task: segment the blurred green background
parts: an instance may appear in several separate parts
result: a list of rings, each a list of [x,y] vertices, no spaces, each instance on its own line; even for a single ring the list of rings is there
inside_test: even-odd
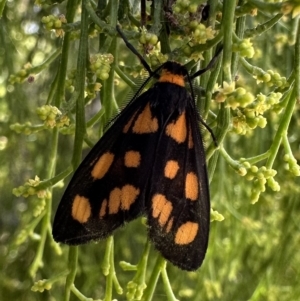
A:
[[[207,1],[169,1],[163,1],[161,14],[154,16],[153,1],[147,1],[146,27],[152,35],[142,46],[138,43],[140,36],[138,29],[141,19],[141,1],[85,1],[107,26],[113,26],[117,18],[134,44],[143,55],[148,51],[147,59],[154,68],[165,60],[167,56],[185,63],[203,55],[205,65],[215,51],[211,49],[210,41],[222,42],[227,54],[226,30],[232,26],[232,42],[231,73],[227,74],[224,56],[213,98],[218,98],[223,90],[226,99],[224,105],[213,101],[208,104],[210,111],[207,121],[216,135],[221,147],[209,161],[211,199],[214,218],[223,216],[225,220],[212,222],[209,246],[204,263],[198,271],[189,273],[167,264],[168,279],[174,294],[178,300],[269,301],[299,301],[300,231],[299,168],[294,159],[299,160],[299,105],[295,99],[300,97],[300,62],[299,21],[300,1],[260,1],[237,1],[233,8],[224,1],[208,1],[212,11],[207,21],[200,13]],[[82,54],[79,45],[82,10],[80,1],[1,1],[2,16],[0,20],[0,190],[0,300],[66,300],[64,287],[68,258],[68,246],[59,247],[52,241],[50,224],[64,189],[61,182],[46,182],[36,190],[33,183],[24,187],[25,182],[38,176],[43,181],[63,173],[60,180],[70,174],[73,152],[75,115],[74,102],[79,80],[85,84],[86,121],[96,116],[88,126],[88,138],[83,145],[83,156],[87,153],[91,145],[97,141],[115,109],[106,97],[112,87],[117,104],[127,100],[134,84],[125,81],[124,74],[139,86],[146,74],[120,38],[115,64],[121,69],[111,81],[105,78],[108,72],[111,77],[111,65],[100,56],[99,66],[92,65],[95,55],[107,55],[112,48],[113,34],[94,25],[94,20],[89,14],[87,49],[91,58],[85,78],[76,77],[77,59]],[[135,275],[135,271],[124,271],[119,264],[120,260],[136,265],[142,255],[147,238],[147,229],[141,218],[114,233],[114,259],[117,278],[124,291],[120,296],[113,288],[113,299],[126,300],[127,285]],[[90,298],[104,299],[107,281],[101,270],[106,242],[80,246],[75,284],[78,290]],[[246,105],[229,105],[229,95],[238,98],[233,92],[225,95],[223,81],[228,81],[230,74],[235,85],[253,96],[253,101]],[[56,123],[66,114],[70,119],[70,125],[51,128],[51,118],[43,121],[43,111],[37,114],[37,109],[46,104],[56,105],[63,114],[56,116]],[[269,102],[269,108],[254,116],[248,114],[259,93],[269,96],[271,92],[282,94],[277,103]],[[166,291],[166,283],[159,277],[152,300],[174,300]],[[145,278],[146,285],[150,281],[158,254],[151,246]],[[212,34],[199,49],[195,25],[192,21],[207,34]],[[273,146],[284,122],[288,131],[280,132],[282,139],[279,149]],[[229,118],[229,128],[222,128],[222,113]],[[278,171],[262,184],[267,177],[264,168]],[[210,134],[204,134],[208,150],[212,144]],[[207,86],[208,75],[195,84]],[[88,300],[72,293],[69,300]],[[99,94],[102,100],[102,110],[106,107],[106,114],[100,112]],[[70,44],[67,53],[63,49],[67,38]],[[294,110],[291,118],[287,118],[287,108]],[[156,36],[161,42],[161,53],[155,41]],[[241,158],[246,158],[250,165],[242,164]],[[57,80],[58,76],[67,80],[64,84]],[[265,127],[260,128],[258,123],[267,121]],[[35,283],[43,279],[51,279],[45,283]],[[251,38],[252,47],[243,37]],[[166,7],[174,10],[168,16]],[[153,25],[162,24],[161,31]],[[211,25],[215,32],[206,30]],[[103,86],[98,94],[99,83]],[[202,103],[209,100],[201,97]]]

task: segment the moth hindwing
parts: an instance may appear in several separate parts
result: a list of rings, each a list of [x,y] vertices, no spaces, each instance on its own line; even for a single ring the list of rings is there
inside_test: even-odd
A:
[[[53,237],[58,242],[75,245],[106,238],[112,234],[114,230],[141,215],[147,215],[149,236],[155,247],[167,260],[184,270],[195,270],[199,268],[205,256],[208,243],[210,212],[209,188],[206,167],[205,153],[199,128],[200,117],[197,111],[194,99],[185,87],[185,80],[190,77],[185,67],[175,62],[168,61],[159,68],[159,73],[153,72],[151,76],[157,76],[158,80],[150,89],[134,98],[121,113],[79,166],[65,191],[56,213],[53,228]]]

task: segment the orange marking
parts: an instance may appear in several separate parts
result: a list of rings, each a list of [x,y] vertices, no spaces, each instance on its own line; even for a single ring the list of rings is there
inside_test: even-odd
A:
[[[179,169],[179,165],[177,161],[173,160],[168,160],[166,164],[164,170],[164,176],[170,179],[174,179]]]
[[[161,73],[160,77],[158,81],[161,82],[166,82],[171,83],[184,87],[185,85],[185,81],[183,76],[182,75],[178,75],[171,72],[165,69],[163,69]]]
[[[132,124],[134,119],[137,112],[136,111],[128,122],[124,127],[123,129],[123,133],[127,133]]]
[[[171,231],[173,224],[173,217],[172,217],[167,224],[166,231],[166,233],[169,233]]]
[[[106,199],[102,202],[99,215],[100,219],[106,215],[107,201],[107,199]]]
[[[197,223],[191,222],[186,222],[186,223],[180,226],[177,231],[175,237],[175,243],[181,245],[185,245],[190,243],[193,242],[198,232],[199,225]]]
[[[185,194],[186,198],[191,199],[189,200],[195,201],[198,199],[199,191],[199,183],[198,178],[196,174],[192,172],[191,172],[186,175],[185,188]]]
[[[136,151],[127,151],[125,154],[124,161],[125,166],[130,168],[131,167],[137,168],[140,165],[141,157],[140,153]]]
[[[124,187],[123,185],[121,196],[121,209],[124,210],[129,210],[131,205],[135,202],[136,199],[140,192],[140,190],[131,185],[125,185]]]
[[[179,143],[183,143],[186,139],[187,133],[186,123],[185,112],[183,112],[178,118],[175,122],[169,123],[166,128],[166,134],[172,138],[177,142]]]
[[[118,213],[120,207],[121,199],[121,189],[117,188],[115,188],[110,192],[109,199],[109,205],[108,203],[109,210],[109,214],[114,214]]]
[[[150,107],[149,103],[148,103],[145,108],[139,115],[136,120],[133,127],[132,131],[137,134],[153,133],[157,131],[158,129],[158,121],[156,117],[152,118],[151,110]]]
[[[89,199],[79,195],[76,195],[73,201],[72,207],[72,211],[71,213],[73,218],[81,223],[83,223],[87,222],[91,214],[91,207],[89,201]]]
[[[153,196],[152,201],[152,215],[154,218],[158,218],[158,220],[159,224],[163,227],[167,222],[171,214],[173,207],[171,202],[167,200],[165,196],[161,194],[157,194]]]
[[[131,185],[126,185],[121,188],[115,188],[110,192],[109,199],[109,205],[108,203],[109,210],[109,214],[117,214],[120,209],[123,210],[129,210],[131,205],[135,202],[136,199],[140,192],[140,190]]]
[[[100,179],[104,177],[113,162],[114,158],[114,154],[110,153],[111,152],[106,152],[100,157],[94,166],[92,171],[91,174],[94,179]]]

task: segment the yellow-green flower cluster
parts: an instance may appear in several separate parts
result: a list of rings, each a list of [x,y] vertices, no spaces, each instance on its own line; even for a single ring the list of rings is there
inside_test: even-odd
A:
[[[258,126],[258,127],[263,128],[265,127],[267,123],[266,119],[262,116],[261,115],[255,116],[257,115],[249,116],[249,117],[245,115],[240,111],[238,111],[236,116],[232,118],[233,131],[238,134],[243,135],[245,135],[250,131],[254,129]]]
[[[21,70],[20,70],[15,74],[10,75],[9,78],[9,82],[10,84],[21,83],[28,78],[31,73],[32,65],[30,63],[26,63],[28,64],[25,64]]]
[[[204,24],[200,23],[198,23],[195,19],[188,24],[189,29],[191,30],[192,38],[192,39],[189,44],[192,46],[195,45],[200,44],[204,44],[209,40],[213,39],[215,35],[216,31],[214,30],[210,27],[206,27]]]
[[[69,93],[73,93],[75,89],[74,85],[75,81],[76,73],[76,69],[73,69],[69,71],[65,82],[65,87],[66,91],[71,92]]]
[[[178,14],[192,13],[196,13],[199,5],[206,2],[207,1],[203,1],[199,0],[198,1],[194,0],[177,0],[173,7],[173,11]]]
[[[91,56],[90,61],[90,67],[91,71],[93,71],[99,79],[104,80],[108,79],[110,70],[110,65],[113,63],[114,57],[109,53],[105,54],[96,54]]]
[[[147,32],[146,28],[143,27],[141,33],[141,37],[140,35],[139,42],[143,45],[147,45],[147,47],[156,45],[158,41],[158,38],[156,34],[149,32]]]
[[[231,93],[232,94],[227,95],[226,101],[226,105],[227,107],[231,107],[233,109],[237,109],[235,108],[240,107],[244,108],[248,105],[254,101],[254,97],[251,93],[246,91],[244,88],[240,87],[236,89]]]
[[[187,0],[177,0],[173,7],[173,10],[178,20],[182,25],[181,27],[186,31],[188,40],[189,46],[192,47],[199,44],[205,44],[209,40],[213,39],[215,37],[216,31],[210,27],[206,27],[204,24],[200,23],[201,18],[200,13],[201,15],[201,4],[207,1]],[[187,56],[191,56],[191,50],[187,46],[184,50],[184,52]],[[195,59],[199,59],[199,54],[193,58]]]
[[[37,113],[40,118],[40,119],[44,121],[44,125],[48,128],[50,128],[68,126],[70,121],[68,117],[66,115],[62,115],[61,111],[56,107],[54,106],[49,105],[45,105],[36,109]]]
[[[141,283],[133,281],[129,281],[127,285],[127,292],[126,294],[127,300],[140,300],[143,295],[143,293],[145,289],[147,286],[145,283]]]
[[[49,16],[44,16],[41,20],[47,30],[55,30],[57,36],[63,36],[64,33],[63,26],[64,23],[67,23],[67,21],[64,15],[57,16],[51,15],[47,15]]]
[[[264,114],[264,113],[275,105],[278,104],[282,96],[282,93],[277,92],[272,92],[268,95],[265,95],[261,93],[257,95],[256,100],[249,105],[244,111],[247,116],[249,116],[253,114],[257,115],[260,114]]]
[[[36,175],[34,179],[29,179],[24,185],[13,189],[12,193],[18,197],[21,196],[26,197],[34,195],[37,195],[39,199],[46,198],[50,198],[50,192],[47,190],[42,189],[38,189],[38,185],[40,184],[40,178],[37,176]]]
[[[293,157],[287,154],[284,157],[284,161],[287,162],[287,169],[295,176],[300,176],[300,167],[297,163],[297,160]]]
[[[24,227],[22,229],[18,234],[15,239],[14,242],[17,246],[21,245],[29,238],[27,237],[32,237],[33,239],[38,240],[40,239],[40,237],[39,235],[34,233],[34,228],[31,222],[30,224],[28,224]]]
[[[75,124],[73,123],[69,125],[70,126],[60,128],[59,131],[61,134],[66,135],[73,135],[75,132]]]
[[[246,91],[244,88],[240,87],[235,89],[235,83],[233,82],[229,84],[227,82],[223,82],[223,88],[219,89],[219,93],[217,95],[215,99],[218,102],[222,102],[226,101],[226,106],[231,108],[235,110],[239,107],[245,108],[243,107],[245,107],[254,101],[254,97],[251,93]]]
[[[286,77],[281,77],[279,73],[275,72],[272,70],[268,70],[267,72],[254,75],[254,78],[256,78],[258,83],[260,82],[264,82],[265,83],[270,87],[274,85],[278,87],[282,88],[286,87],[288,83],[287,82]]]
[[[225,219],[224,216],[217,211],[216,211],[211,208],[210,213],[210,219],[211,223],[213,221],[223,221]]]
[[[27,135],[29,135],[33,133],[33,127],[31,123],[29,122],[27,122],[23,124],[17,123],[10,125],[10,129],[14,131],[19,134],[21,133]]]
[[[168,55],[164,54],[163,54],[155,49],[152,51],[149,57],[150,63],[152,67],[153,68],[154,68],[158,67],[164,63],[168,60]],[[146,73],[146,76],[148,76],[148,73]],[[141,72],[139,75],[141,76]]]
[[[31,289],[34,292],[39,292],[41,293],[45,291],[43,290],[50,290],[52,287],[52,282],[46,279],[42,279],[44,280],[40,280],[36,282],[35,282]]]
[[[101,83],[95,82],[91,82],[93,83],[89,83],[86,87],[86,98],[89,100],[94,99],[96,97],[96,93],[99,92],[102,86]]]
[[[242,39],[244,40],[240,40],[234,43],[233,44],[233,50],[234,52],[238,52],[240,56],[250,58],[252,58],[255,52],[253,46],[253,45],[250,40],[251,39]]]
[[[262,94],[258,94],[256,100],[251,103],[247,107],[237,111],[237,115],[233,119],[233,130],[238,134],[246,135],[249,131],[255,129],[258,125],[258,127],[263,128],[266,126],[267,122],[266,118],[262,116],[265,112],[275,105],[279,103],[279,101],[283,94],[279,93],[272,92],[267,96]]]
[[[246,161],[243,162],[243,159],[241,159],[242,162],[240,167],[237,172],[242,176],[246,176],[245,177],[247,180],[252,181],[253,179],[253,186],[251,192],[251,203],[253,203],[257,202],[259,197],[260,193],[265,191],[265,188],[266,182],[270,188],[274,191],[279,191],[280,187],[278,183],[274,179],[274,177],[277,173],[277,171],[273,169],[268,169],[264,166],[263,166],[259,168],[257,166],[253,165]]]

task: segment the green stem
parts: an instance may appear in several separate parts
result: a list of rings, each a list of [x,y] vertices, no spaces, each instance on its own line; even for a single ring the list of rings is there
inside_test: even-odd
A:
[[[0,18],[2,18],[4,7],[5,9],[5,5],[7,0],[1,0],[0,5]]]
[[[245,162],[245,161],[251,164],[252,165],[253,165],[268,158],[269,156],[269,151],[268,151],[264,153],[250,158],[246,158],[246,159],[242,161]]]
[[[240,168],[241,164],[237,161],[232,159],[230,156],[222,146],[220,149],[220,153],[226,161],[233,169],[238,170]]]
[[[43,257],[46,239],[47,238],[48,228],[51,222],[52,202],[52,188],[50,188],[50,193],[51,197],[46,199],[46,206],[45,210],[46,212],[42,220],[41,232],[41,236],[37,250],[36,255],[32,264],[29,271],[30,275],[34,277],[39,267],[43,266],[43,260],[42,262]],[[57,157],[58,137],[58,129],[54,128],[52,133],[51,146],[49,157],[49,167],[45,178],[51,178],[55,173],[56,161]]]
[[[153,1],[153,11],[154,9],[153,18],[153,24],[151,27],[151,32],[157,35],[158,37],[161,27],[161,21],[162,9],[163,1]]]
[[[208,3],[210,5],[209,18],[208,22],[208,26],[212,26],[210,27],[215,28],[216,19],[216,15],[218,3],[218,0],[209,0]]]
[[[114,270],[113,270],[114,250],[114,243],[113,238],[112,236],[108,238],[106,251],[105,256],[107,260],[105,260],[108,264],[108,269],[106,273],[105,273],[107,277],[106,278],[106,288],[104,301],[110,301],[112,300],[112,296],[113,278]]]
[[[69,301],[70,299],[70,295],[71,289],[74,283],[74,280],[76,275],[78,256],[78,247],[76,246],[71,246],[69,247],[68,262],[68,268],[69,272],[66,278],[66,281],[64,294],[63,301]]]
[[[297,35],[296,33],[297,39],[296,37],[295,52],[295,88],[296,98],[299,102],[300,100],[300,18],[298,18],[297,31]]]
[[[74,169],[80,164],[81,158],[81,154],[83,139],[85,132],[84,102],[85,77],[86,71],[87,50],[88,42],[88,13],[84,7],[84,3],[82,3],[81,24],[81,31],[79,49],[77,63],[77,70],[75,82],[75,89],[78,95],[76,103],[76,122],[75,135],[74,148],[72,160],[72,164]],[[66,279],[65,289],[64,294],[64,301],[69,301],[70,297],[71,288],[74,282],[76,274],[77,266],[78,251],[78,247],[69,247],[69,261],[68,263],[69,273]],[[82,1],[85,2],[86,0]]]
[[[115,27],[109,25],[103,21],[99,19],[99,18],[95,12],[90,2],[90,0],[88,0],[84,1],[85,10],[87,10],[92,21],[100,27],[103,31],[104,32],[112,36],[116,34],[116,30]]]
[[[71,39],[71,32],[66,32],[64,36],[62,51],[59,67],[57,78],[56,78],[58,83],[57,87],[57,91],[55,100],[54,105],[59,108],[61,104],[61,103],[64,99],[65,87],[65,83],[67,71],[67,67],[69,54],[69,51]],[[72,23],[76,12],[79,1],[80,0],[70,0],[67,2],[66,13],[66,18],[68,22]]]
[[[108,237],[106,244],[105,254],[104,255],[103,261],[101,265],[101,268],[104,275],[107,276],[109,274],[110,268],[110,255],[112,251],[113,240],[113,236],[109,236],[111,237]]]
[[[236,5],[236,1],[224,1],[223,4],[223,16],[222,21],[223,43],[223,76],[225,81],[229,83],[230,83],[232,79],[231,70],[232,44],[232,37],[234,21],[234,14]]]
[[[103,106],[105,109],[105,115],[103,119],[103,124],[106,124],[112,117],[114,112],[118,110],[118,106],[115,98],[114,89],[115,88],[114,83],[115,67],[118,60],[118,53],[117,40],[116,36],[112,39],[109,51],[114,57],[114,61],[111,65],[109,76],[107,80],[103,82],[103,87],[101,90],[101,98],[103,102]],[[111,2],[110,14],[111,26],[115,28],[117,24],[118,1]]]
[[[115,71],[126,84],[128,86],[133,90],[136,89],[136,84],[121,70],[118,65],[115,65]]]
[[[252,75],[257,75],[255,76],[259,75],[261,76],[267,73],[263,70],[263,69],[256,66],[251,65],[245,58],[241,57],[240,58],[239,60],[240,62],[247,72],[248,72]]]
[[[295,49],[295,83],[293,89],[289,94],[289,98],[286,107],[285,111],[282,115],[281,121],[280,123],[272,144],[270,148],[270,156],[266,164],[266,168],[272,168],[275,159],[281,142],[283,137],[287,135],[288,128],[295,106],[297,102],[300,98],[300,19],[298,19],[298,36],[296,40]]]
[[[291,93],[285,110],[282,114],[281,120],[277,131],[272,144],[269,150],[270,155],[265,166],[269,169],[273,168],[272,167],[278,152],[282,139],[283,136],[287,134],[287,132],[295,106],[297,102],[296,93],[296,91],[295,86]]]
[[[236,30],[236,34],[239,39],[243,39],[245,28],[246,16],[243,16],[237,19]],[[233,75],[235,75],[237,71],[239,59],[239,53],[236,52],[232,54],[232,60],[231,71]]]
[[[202,112],[202,116],[204,120],[206,120],[208,115],[211,104],[213,92],[215,85],[219,75],[222,63],[222,59],[220,57],[219,60],[216,67],[215,67],[211,73],[206,87],[205,100],[205,104],[203,112],[201,111],[199,112]]]
[[[161,269],[161,276],[164,284],[164,288],[166,293],[167,299],[169,301],[179,301],[175,296],[172,289],[167,273],[166,268],[166,262],[165,260],[164,264]]]
[[[247,29],[245,32],[244,38],[252,38],[258,35],[261,35],[275,25],[283,16],[283,14],[282,13],[278,13],[278,14],[265,23],[261,24],[256,27],[251,29]]]
[[[286,153],[289,157],[290,158],[294,158],[294,156],[291,148],[289,143],[287,135],[283,135],[282,139],[282,143],[285,151],[285,155]]]
[[[76,119],[75,136],[72,163],[74,170],[77,168],[81,161],[83,140],[86,133],[85,114],[85,102],[84,98],[86,77],[87,47],[88,49],[88,13],[83,4],[88,0],[83,0],[82,6],[81,23],[81,30],[79,48],[77,62],[77,67],[75,83],[75,90],[77,95],[76,104]]]
[[[155,289],[159,276],[161,272],[162,267],[166,264],[165,259],[159,254],[153,270],[147,287],[146,289],[142,300],[145,301],[150,301],[152,300]]]
[[[44,181],[41,181],[38,186],[35,187],[37,191],[38,190],[43,190],[45,189],[53,186],[60,181],[64,179],[70,174],[72,173],[73,169],[71,166],[56,176]]]

